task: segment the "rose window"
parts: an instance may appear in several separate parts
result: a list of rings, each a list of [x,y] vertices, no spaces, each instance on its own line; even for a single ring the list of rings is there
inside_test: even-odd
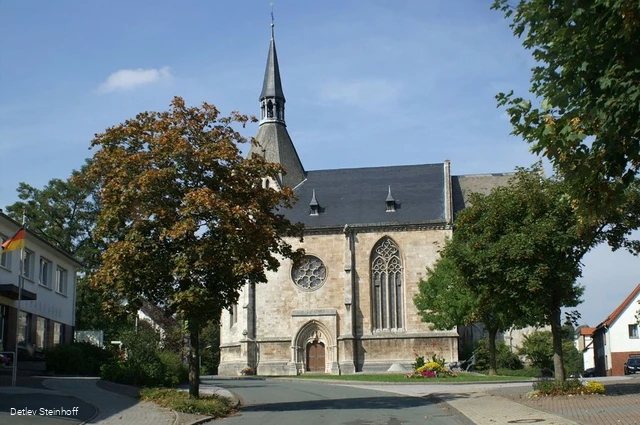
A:
[[[314,256],[306,255],[300,261],[296,262],[292,268],[291,275],[293,282],[300,288],[304,290],[315,290],[321,287],[324,283],[326,279],[326,268],[322,260]]]

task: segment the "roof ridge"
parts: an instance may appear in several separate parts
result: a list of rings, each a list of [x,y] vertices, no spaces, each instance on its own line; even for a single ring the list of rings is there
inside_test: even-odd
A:
[[[596,328],[600,328],[604,326],[609,327],[614,322],[615,322],[622,313],[624,311],[640,292],[640,282],[632,291],[622,302],[604,321],[599,324]]]

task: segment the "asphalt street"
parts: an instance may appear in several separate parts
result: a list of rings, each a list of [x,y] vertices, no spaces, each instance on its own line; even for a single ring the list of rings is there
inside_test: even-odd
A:
[[[408,425],[429,423],[435,425],[466,425],[471,424],[468,419],[447,404],[430,397],[420,398],[410,397],[367,389],[316,383],[257,379],[243,380],[234,380],[210,378],[204,377],[201,386],[221,386],[231,391],[241,398],[243,407],[238,414],[220,421],[223,425],[301,425]]]

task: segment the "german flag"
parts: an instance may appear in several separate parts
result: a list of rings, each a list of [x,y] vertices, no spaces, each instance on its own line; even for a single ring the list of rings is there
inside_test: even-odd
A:
[[[25,244],[25,231],[24,227],[19,229],[17,233],[11,238],[3,242],[1,247],[0,254],[3,254],[12,251],[24,248]]]

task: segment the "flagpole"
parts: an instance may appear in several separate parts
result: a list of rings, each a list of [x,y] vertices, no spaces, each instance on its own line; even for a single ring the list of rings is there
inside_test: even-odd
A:
[[[22,295],[24,279],[23,275],[24,271],[24,247],[22,247],[20,251],[20,265],[18,281],[18,295],[17,304],[16,327],[15,343],[12,376],[12,386],[15,387],[17,382],[18,347],[19,339],[20,319]],[[23,212],[23,216],[22,225],[25,229],[26,217],[24,211]],[[26,230],[25,232],[25,239],[26,237]]]

